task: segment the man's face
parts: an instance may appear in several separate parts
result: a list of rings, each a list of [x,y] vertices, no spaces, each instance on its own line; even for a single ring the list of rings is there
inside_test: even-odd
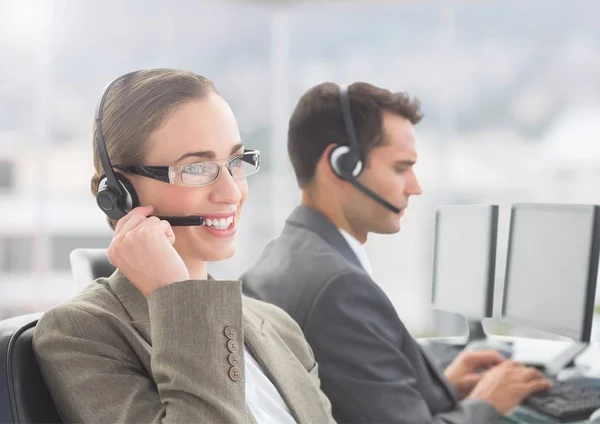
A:
[[[352,227],[354,233],[365,240],[368,233],[391,234],[400,231],[400,220],[411,196],[421,194],[422,190],[413,169],[417,159],[416,145],[416,135],[414,127],[406,118],[387,112],[383,116],[383,144],[371,150],[366,167],[358,179],[361,183],[401,210],[398,214],[390,211],[375,201],[369,198],[354,188],[349,188],[344,204],[346,218]]]

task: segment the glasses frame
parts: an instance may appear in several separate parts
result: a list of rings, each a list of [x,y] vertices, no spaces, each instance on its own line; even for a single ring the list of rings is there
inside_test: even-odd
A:
[[[174,185],[182,185],[190,187],[200,187],[209,185],[215,182],[220,178],[222,167],[227,167],[230,174],[234,179],[241,179],[254,174],[260,169],[260,151],[245,149],[242,154],[235,155],[225,160],[218,161],[214,160],[208,160],[200,161],[183,165],[157,166],[135,165],[116,165],[115,168],[128,173],[138,175]],[[204,163],[214,163],[218,165],[217,171],[213,179],[209,182],[201,184],[188,184],[183,181],[183,173],[186,168]],[[246,174],[242,177],[234,177],[229,165],[236,159],[240,159],[247,163],[251,163],[256,162],[256,168],[251,174]],[[243,159],[251,157],[253,162]]]

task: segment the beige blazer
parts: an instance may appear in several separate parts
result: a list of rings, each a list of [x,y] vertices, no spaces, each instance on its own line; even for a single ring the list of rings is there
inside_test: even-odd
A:
[[[33,346],[42,372],[62,419],[66,422],[121,423],[256,423],[245,401],[244,362],[244,342],[279,391],[298,423],[333,423],[330,404],[321,390],[314,356],[299,327],[287,314],[277,307],[242,296],[240,281],[194,280],[179,282],[159,289],[146,299],[118,270],[109,278],[98,280],[78,295],[45,313],[36,327]]]

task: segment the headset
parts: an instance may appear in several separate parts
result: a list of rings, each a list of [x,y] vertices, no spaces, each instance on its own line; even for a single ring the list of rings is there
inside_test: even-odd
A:
[[[131,210],[140,205],[137,194],[132,184],[123,174],[114,172],[108,154],[105,140],[102,128],[102,121],[105,101],[111,89],[115,84],[128,78],[140,71],[133,71],[120,76],[111,81],[104,90],[95,112],[95,119],[96,127],[95,142],[104,172],[100,180],[96,200],[97,204],[104,213],[112,220],[117,221],[127,215]],[[186,217],[158,217],[159,219],[167,221],[173,226],[190,226],[203,225],[205,219],[200,216],[188,216]]]
[[[348,182],[360,191],[392,212],[396,214],[400,213],[401,209],[396,207],[368,188],[358,181],[359,176],[363,170],[363,164],[361,157],[356,131],[353,121],[347,84],[340,86],[340,97],[342,108],[342,114],[346,133],[349,140],[349,145],[340,145],[333,149],[329,157],[331,166],[336,175],[340,178]]]

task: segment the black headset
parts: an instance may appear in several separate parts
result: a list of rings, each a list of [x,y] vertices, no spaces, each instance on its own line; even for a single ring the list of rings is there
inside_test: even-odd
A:
[[[104,173],[100,180],[96,197],[96,201],[101,210],[112,220],[117,221],[127,215],[131,210],[140,205],[137,194],[132,184],[123,174],[114,172],[108,154],[105,140],[102,128],[102,121],[105,101],[110,90],[117,82],[124,80],[140,71],[133,71],[120,76],[111,81],[104,90],[95,112],[95,118],[96,128],[95,141]],[[185,217],[159,217],[160,219],[168,221],[172,226],[185,226],[202,225],[204,221],[203,217],[197,216],[189,216]]]
[[[396,207],[368,188],[357,180],[363,170],[363,163],[361,157],[356,131],[352,117],[350,101],[347,84],[340,87],[340,98],[345,129],[349,141],[349,145],[340,145],[332,150],[329,157],[331,166],[336,175],[342,179],[347,181],[360,191],[389,210],[397,214],[402,210]]]

